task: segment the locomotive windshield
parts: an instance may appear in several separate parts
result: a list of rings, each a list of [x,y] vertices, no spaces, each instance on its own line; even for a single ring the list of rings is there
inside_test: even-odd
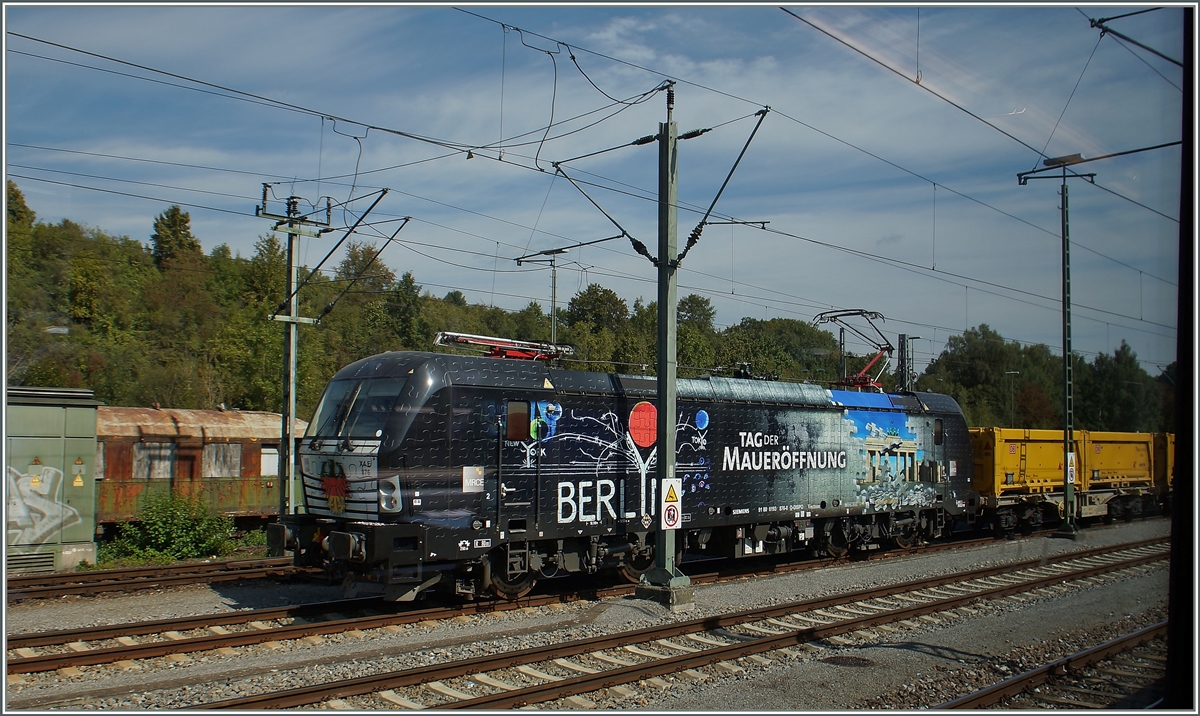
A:
[[[388,418],[396,403],[406,381],[404,378],[380,378],[371,380],[348,379],[331,381],[322,398],[306,432],[307,437],[322,437],[377,438],[381,436]]]

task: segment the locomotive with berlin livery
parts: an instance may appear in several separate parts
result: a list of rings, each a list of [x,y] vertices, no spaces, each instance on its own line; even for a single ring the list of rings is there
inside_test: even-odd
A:
[[[656,441],[655,378],[556,369],[536,360],[562,354],[556,345],[440,333],[439,344],[486,345],[487,356],[391,351],[343,367],[328,384],[298,449],[304,511],[269,527],[269,542],[278,555],[291,548],[299,564],[321,564],[343,577],[347,595],[377,593],[390,600],[410,600],[432,588],[476,598],[488,591],[509,599],[527,594],[537,579],[561,573],[615,571],[635,581],[654,564],[654,545],[664,503],[677,508],[679,550],[732,558],[809,549],[835,555],[888,542],[903,546],[941,535],[977,511],[970,436],[960,406],[949,396],[930,393],[892,394],[830,390],[820,385],[709,376],[678,380],[676,479],[659,481]]]

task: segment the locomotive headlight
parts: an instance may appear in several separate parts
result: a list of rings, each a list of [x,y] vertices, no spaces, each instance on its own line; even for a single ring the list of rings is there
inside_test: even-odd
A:
[[[398,512],[401,508],[400,494],[397,477],[378,479],[378,498],[379,508],[381,512]]]

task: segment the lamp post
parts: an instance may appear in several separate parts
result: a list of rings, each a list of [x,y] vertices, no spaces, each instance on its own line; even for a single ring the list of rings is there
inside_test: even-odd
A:
[[[1025,185],[1030,178],[1056,178],[1052,176],[1030,176],[1035,173],[1055,169],[1061,169],[1061,202],[1060,206],[1062,249],[1062,302],[1063,358],[1063,403],[1064,425],[1063,437],[1064,501],[1064,519],[1056,535],[1075,539],[1077,532],[1074,516],[1075,508],[1074,491],[1075,469],[1073,448],[1073,384],[1071,360],[1070,261],[1069,221],[1067,171],[1068,166],[1089,161],[1077,153],[1043,160],[1044,168],[1018,174],[1019,185]],[[1083,178],[1094,183],[1095,173],[1079,174],[1072,171],[1071,175]]]
[[[1015,378],[1010,378],[1010,428],[1015,427],[1015,395],[1014,390]],[[1020,371],[1006,371],[1005,376],[1015,376],[1020,375]]]

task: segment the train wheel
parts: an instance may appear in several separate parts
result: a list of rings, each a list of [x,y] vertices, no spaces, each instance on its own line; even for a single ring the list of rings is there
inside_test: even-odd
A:
[[[905,549],[909,549],[913,547],[917,540],[918,535],[915,529],[908,528],[901,531],[900,533],[892,535],[892,541],[898,548]]]
[[[644,574],[654,567],[655,561],[653,551],[646,553],[633,556],[631,559],[627,559],[620,567],[618,571],[624,579],[630,583],[639,583],[643,574]]]
[[[844,557],[849,552],[849,543],[841,526],[835,526],[826,535],[822,547],[831,557],[838,558]]]
[[[497,596],[504,599],[515,600],[528,594],[536,583],[536,578],[533,573],[527,572],[510,579],[506,575],[493,571],[489,585],[490,590]]]
[[[498,597],[509,600],[515,600],[528,594],[536,583],[536,574],[530,570],[509,578],[503,560],[496,560],[491,562],[487,571],[487,587]]]

